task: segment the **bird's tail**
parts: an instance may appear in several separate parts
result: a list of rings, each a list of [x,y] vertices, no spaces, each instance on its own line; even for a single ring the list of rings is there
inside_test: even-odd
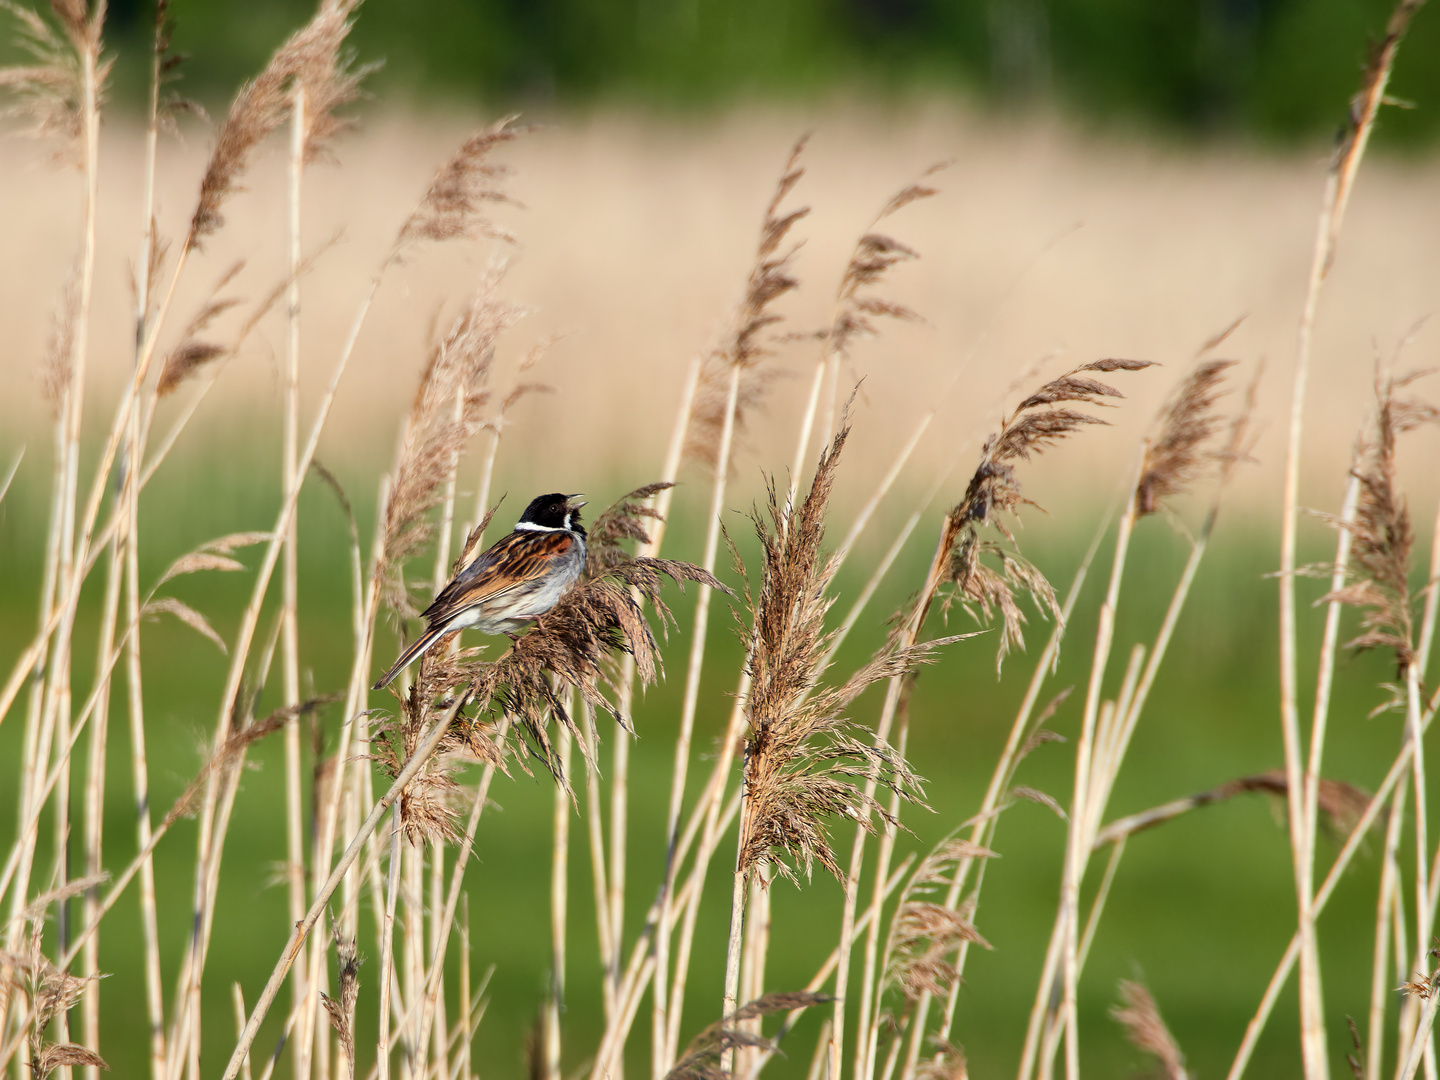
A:
[[[454,631],[444,624],[430,628],[405,649],[394,664],[372,688],[377,691],[383,689],[391,683],[403,669],[419,657],[440,639]]]

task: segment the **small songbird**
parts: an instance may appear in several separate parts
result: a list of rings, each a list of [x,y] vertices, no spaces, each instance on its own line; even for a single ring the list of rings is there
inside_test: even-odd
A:
[[[382,690],[406,667],[446,634],[465,629],[478,629],[485,634],[511,634],[553,608],[581,575],[586,559],[586,532],[579,520],[579,509],[586,504],[579,496],[554,493],[536,497],[525,509],[513,531],[462,567],[423,613],[428,628],[399,658],[373,689]]]

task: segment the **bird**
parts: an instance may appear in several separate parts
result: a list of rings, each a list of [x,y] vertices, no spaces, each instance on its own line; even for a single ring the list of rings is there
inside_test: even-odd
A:
[[[477,629],[485,633],[511,635],[553,608],[579,578],[585,565],[587,535],[578,513],[585,503],[580,496],[551,493],[533,498],[520,517],[513,531],[463,566],[421,615],[428,622],[425,632],[404,651],[373,689],[382,690],[405,668],[445,635],[464,629]]]

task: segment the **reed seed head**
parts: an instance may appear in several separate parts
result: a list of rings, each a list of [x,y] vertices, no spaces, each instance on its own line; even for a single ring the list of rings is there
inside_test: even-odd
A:
[[[998,613],[1001,621],[997,658],[997,674],[1012,647],[1024,648],[1023,628],[1027,620],[1016,598],[1027,593],[1040,611],[1059,619],[1061,613],[1052,588],[1043,574],[1014,548],[1014,537],[999,512],[1017,515],[1022,505],[1034,503],[1024,497],[1014,466],[1090,425],[1103,424],[1107,421],[1073,406],[1103,407],[1124,396],[1119,390],[1093,375],[1142,370],[1153,365],[1147,361],[1107,359],[1082,365],[1049,382],[1021,401],[985,443],[979,463],[960,502],[950,511],[942,544],[944,572],[940,582],[952,585],[954,590],[944,603],[959,602],[985,623]],[[980,536],[979,526],[989,523],[1011,546]],[[982,560],[988,555],[999,565],[993,567]],[[921,607],[928,606],[929,597],[921,597]]]
[[[1346,644],[1356,652],[1378,647],[1392,649],[1402,676],[1415,661],[1413,600],[1409,582],[1415,535],[1406,500],[1399,486],[1395,456],[1399,437],[1421,426],[1440,422],[1440,410],[1423,400],[1398,396],[1400,392],[1428,372],[1413,372],[1407,375],[1376,380],[1376,407],[1372,431],[1357,444],[1352,474],[1360,488],[1353,522],[1327,515],[1332,526],[1347,531],[1352,538],[1351,559],[1358,579],[1320,599],[1354,607],[1362,611],[1361,633]]]
[[[1158,436],[1147,444],[1135,496],[1137,515],[1142,516],[1157,512],[1164,500],[1188,489],[1207,465],[1225,460],[1221,454],[1205,448],[1223,426],[1223,419],[1214,409],[1223,392],[1224,372],[1237,362],[1230,360],[1207,360],[1195,366],[1162,414]]]
[[[1142,983],[1122,979],[1119,984],[1121,1004],[1111,1008],[1111,1015],[1125,1030],[1127,1037],[1136,1048],[1156,1059],[1162,1067],[1167,1080],[1188,1080],[1189,1074],[1185,1068],[1184,1055],[1163,1021],[1153,997]]]
[[[805,172],[799,163],[809,135],[795,143],[762,223],[755,259],[749,274],[744,295],[732,313],[728,330],[704,359],[688,429],[685,456],[713,463],[717,457],[725,423],[731,380],[739,378],[733,430],[741,431],[747,415],[761,402],[767,374],[756,367],[772,352],[774,328],[784,317],[773,309],[774,303],[800,285],[790,269],[799,244],[780,251],[794,225],[809,213],[809,207],[783,212],[780,208]]]

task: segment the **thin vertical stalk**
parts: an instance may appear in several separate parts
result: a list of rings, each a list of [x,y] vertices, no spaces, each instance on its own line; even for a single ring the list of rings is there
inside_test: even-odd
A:
[[[598,950],[602,974],[601,987],[603,1013],[607,1023],[614,1019],[616,986],[613,977],[616,961],[616,946],[610,934],[611,924],[608,915],[609,908],[605,861],[606,854],[600,794],[600,779],[596,769],[586,769],[586,821],[596,919]],[[588,744],[590,761],[598,760],[598,738],[593,711],[582,696],[579,703]]]
[[[435,967],[435,991],[424,994],[424,1008],[430,1017],[434,1038],[432,1050],[437,1080],[450,1080],[447,1039],[448,1031],[444,986],[444,971],[443,958],[445,954],[449,927],[443,924],[441,914],[444,909],[444,856],[446,848],[443,843],[433,843],[430,850],[430,896],[429,903],[431,936],[428,945],[430,955],[441,957],[441,963]],[[423,1021],[419,1041],[425,1042]]]
[[[856,907],[867,836],[865,828],[857,822],[849,866],[845,882],[835,987],[836,1000],[831,1029],[828,1067],[830,1080],[840,1080],[850,962],[856,930]],[[954,537],[953,525],[948,514],[943,523],[935,552],[915,608],[899,637],[898,648],[914,646],[922,631]],[[875,734],[877,744],[888,739],[903,690],[904,676],[890,679]],[[872,767],[866,776],[864,804],[871,805],[878,782],[878,773]]]
[[[1096,730],[1103,680],[1113,640],[1115,618],[1124,566],[1136,516],[1135,500],[1132,496],[1127,502],[1118,527],[1110,580],[1098,617],[1096,638],[1081,730],[1076,753],[1075,784],[1067,841],[1067,849],[1060,910],[1057,920],[1063,932],[1062,966],[1063,992],[1062,1006],[1065,1022],[1066,1070],[1067,1080],[1079,1080],[1078,1015],[1077,1011],[1079,890],[1089,853],[1089,840],[1094,830],[1087,798],[1090,786]]]
[[[397,804],[392,814],[389,862],[381,940],[382,944],[379,1011],[379,1031],[377,1043],[378,1080],[390,1080],[390,1039],[391,985],[394,978],[394,927],[401,856],[401,835],[400,810]]]
[[[291,131],[288,185],[288,238],[289,278],[287,286],[287,319],[288,337],[284,373],[284,404],[281,490],[286,501],[295,497],[303,477],[297,474],[299,427],[300,305],[302,183],[306,135],[306,103],[304,87],[298,80],[291,94]],[[287,723],[284,733],[287,861],[286,876],[290,923],[303,917],[305,906],[305,882],[302,813],[300,719],[298,713]],[[284,541],[282,573],[282,704],[288,708],[300,702],[298,616],[298,509],[291,515]],[[309,1080],[312,1042],[302,1013],[300,1037],[291,1039],[293,1067],[297,1080]],[[307,1000],[306,965],[297,965],[291,972],[292,1008]]]
[[[667,814],[667,883],[673,874],[676,849],[707,638],[710,590],[701,588],[697,596],[680,725],[676,741],[670,798]],[[702,565],[705,571],[713,573],[717,557],[738,405],[742,365],[732,362],[719,445],[717,449],[711,500]],[[668,980],[669,942],[665,916],[670,900],[667,892],[661,899],[660,931],[655,939],[656,984],[652,1037],[652,1070],[655,1080],[660,1080],[669,1069],[671,1052],[667,1042],[671,1023],[664,989]],[[738,990],[739,939],[730,946],[736,953],[735,985],[730,987],[727,973],[727,993]],[[732,931],[738,932],[744,916],[732,916]],[[616,888],[612,864],[611,892]],[[618,839],[612,836],[612,843],[618,845]],[[621,940],[616,932],[613,940]]]
[[[275,999],[291,965],[298,956],[302,945],[317,923],[344,875],[362,852],[384,816],[397,802],[400,795],[435,753],[451,724],[465,703],[464,698],[448,710],[424,737],[381,798],[376,801],[322,887],[318,890],[303,920],[295,926],[251,1013],[242,1036],[233,1051],[222,1080],[234,1080],[264,1018]],[[381,1010],[381,1024],[388,1026],[388,999]],[[387,895],[387,916],[393,929],[393,908]],[[382,997],[389,994],[389,979],[382,982]],[[380,1055],[385,1056],[387,1043],[381,1039]],[[394,827],[399,828],[397,807]],[[393,835],[392,848],[398,841],[398,835]],[[388,1060],[386,1060],[384,1075],[388,1076]]]
[[[124,569],[124,543],[118,538],[112,545],[107,571],[96,665],[96,696],[89,728],[90,740],[84,800],[85,876],[94,877],[102,873],[107,740],[112,669],[117,647],[115,635]],[[92,1048],[98,1047],[100,1039],[100,1007],[98,982],[91,982],[87,988],[82,1004],[82,1044]],[[90,935],[82,952],[81,976],[99,978],[99,937],[97,933]],[[93,922],[99,899],[98,885],[85,891],[82,909],[85,926]],[[86,1066],[87,1080],[98,1080],[98,1066]]]
[[[473,1010],[472,999],[470,961],[469,911],[468,893],[463,895],[460,922],[459,983],[459,1003],[462,1031],[454,1074],[457,1080],[471,1080],[471,1053],[472,1035],[470,1018]]]
[[[1374,952],[1372,963],[1372,981],[1367,1033],[1368,1037],[1366,1076],[1379,1078],[1382,1071],[1385,1039],[1384,1020],[1387,1001],[1392,991],[1388,958],[1392,935],[1391,918],[1395,903],[1399,876],[1398,851],[1404,819],[1404,804],[1407,791],[1405,778],[1401,777],[1396,789],[1388,818],[1380,884],[1378,889]]]
[[[554,787],[551,877],[551,925],[552,963],[550,993],[546,1006],[545,1040],[543,1058],[545,1080],[561,1080],[561,1014],[565,996],[566,964],[569,842],[571,802],[564,785],[557,783]],[[568,727],[559,724],[556,748],[562,776],[570,776],[572,740]]]
[[[603,907],[605,929],[601,934],[602,941],[608,939],[609,961],[602,974],[602,995],[609,1004],[606,1014],[608,1023],[614,1020],[619,994],[619,958],[623,935],[623,888],[614,884],[615,870],[620,870],[623,885],[626,808],[628,797],[629,733],[617,725],[612,776],[610,882],[607,902]],[[656,1080],[663,1078],[671,1063],[667,1033],[669,1028],[666,982],[669,960],[670,926],[665,916],[670,900],[669,892],[673,869],[673,852],[667,864],[666,884],[659,902],[660,914],[653,944],[657,976],[652,1001],[652,1071]],[[679,471],[703,367],[703,357],[697,354],[690,362],[667,449],[661,481],[673,485]],[[654,506],[658,516],[652,523],[649,541],[641,547],[641,555],[652,557],[658,555],[665,533],[674,488],[668,486],[657,494]],[[633,657],[628,654],[622,658],[618,698],[621,713],[629,716],[634,694],[635,667]],[[594,862],[596,875],[604,873],[604,862]],[[596,888],[604,895],[605,885],[597,876]]]
[[[1295,587],[1299,468],[1313,333],[1322,288],[1333,260],[1349,197],[1385,92],[1396,51],[1421,0],[1400,0],[1391,17],[1384,42],[1372,54],[1362,87],[1351,107],[1351,126],[1329,172],[1317,228],[1308,282],[1298,329],[1283,491],[1280,576],[1280,642],[1281,722],[1284,739],[1292,847],[1300,923],[1300,1006],[1302,1055],[1306,1080],[1329,1080],[1318,951],[1312,900],[1314,846],[1306,841],[1313,832],[1301,784],[1301,738],[1298,716],[1297,628]]]
[[[862,972],[854,1080],[870,1080],[874,1075],[880,1027],[880,988],[877,982],[883,974],[877,968],[879,941],[880,914],[885,896],[890,863],[894,848],[897,828],[886,827],[879,840],[876,866],[873,874],[871,909],[876,914],[867,930]],[[905,761],[908,747],[908,708],[902,707],[897,751],[900,759]],[[892,789],[887,810],[892,820],[898,823],[901,809],[899,789]],[[902,1044],[898,1036],[893,1042],[891,1066],[894,1062],[893,1054]]]

